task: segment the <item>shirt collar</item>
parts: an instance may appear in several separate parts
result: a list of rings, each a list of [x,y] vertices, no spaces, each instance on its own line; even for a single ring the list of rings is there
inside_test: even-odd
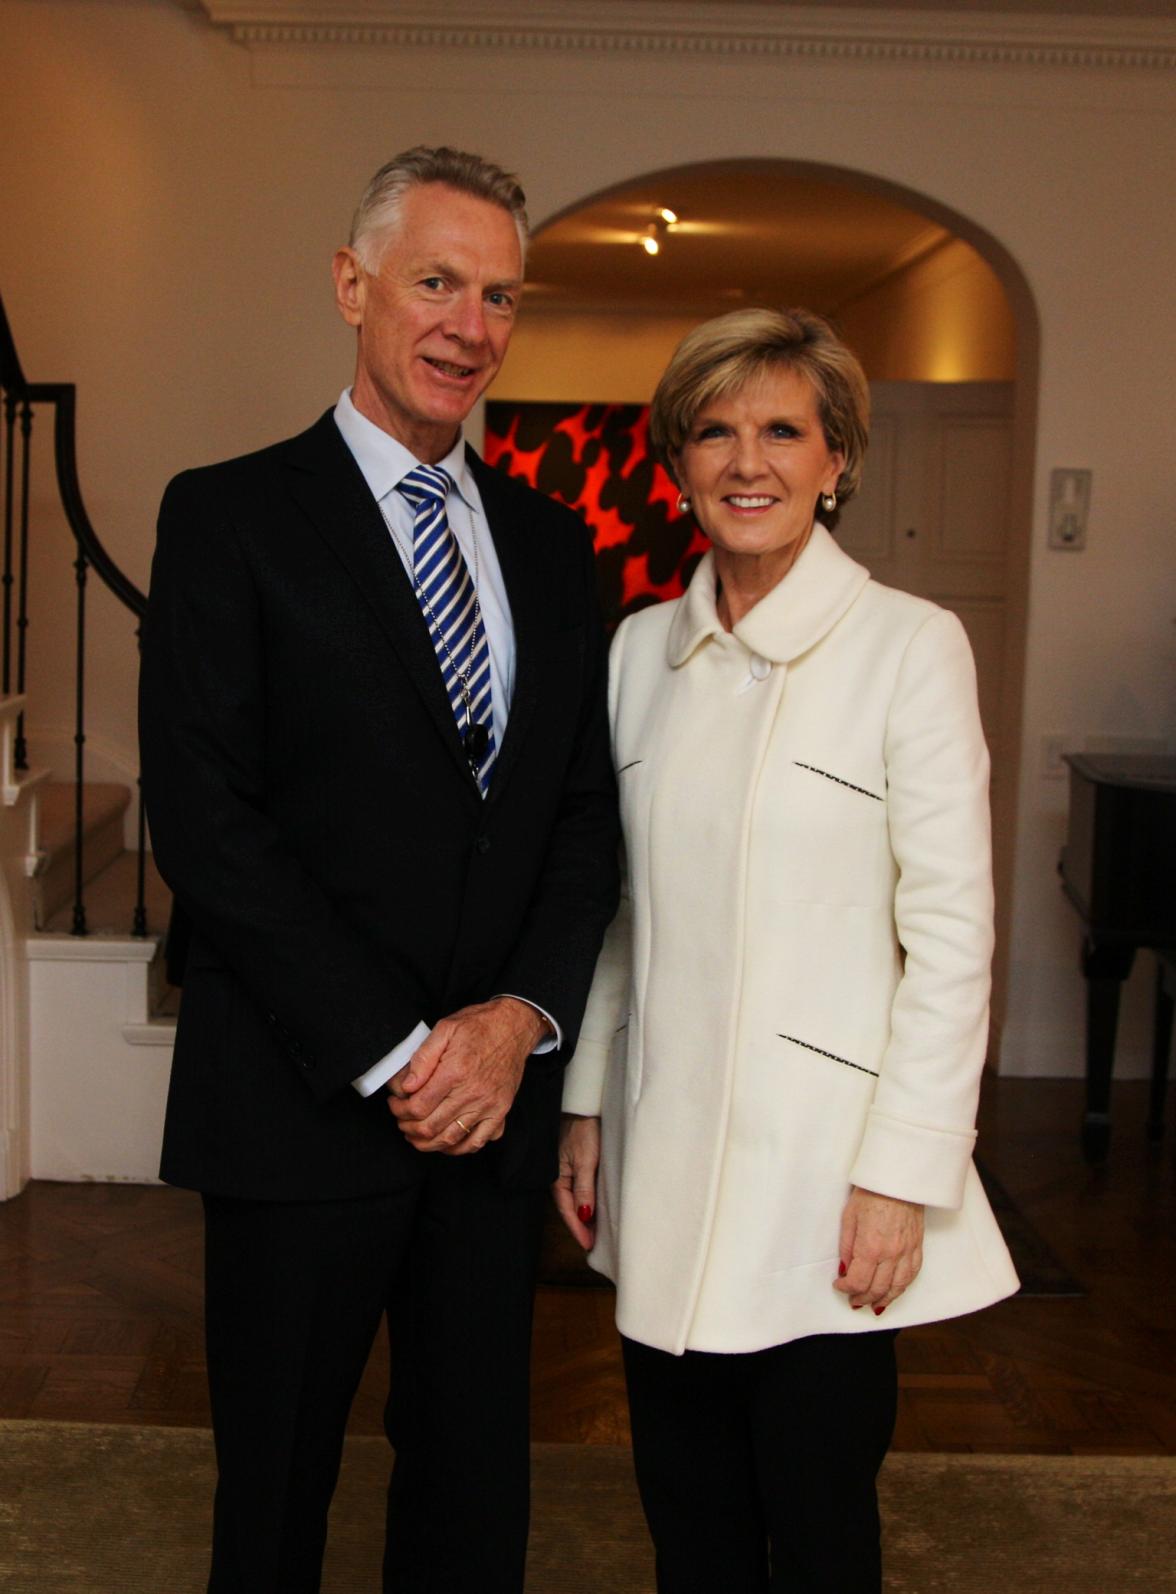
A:
[[[334,410],[334,420],[377,503],[390,493],[411,469],[422,463],[402,444],[359,412],[352,402],[350,389],[344,389]],[[467,507],[474,508],[463,437],[460,429],[454,447],[435,466],[446,471]]]
[[[751,651],[776,663],[789,663],[822,638],[847,611],[870,578],[868,571],[846,555],[823,525],[817,522],[807,543],[787,575],[741,619],[732,632]],[[717,614],[713,552],[708,552],[699,565],[671,623],[667,644],[669,664],[677,669],[706,641],[723,630]]]

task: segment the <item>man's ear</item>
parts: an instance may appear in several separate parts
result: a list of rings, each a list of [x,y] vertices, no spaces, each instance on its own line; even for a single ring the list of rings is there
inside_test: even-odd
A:
[[[366,292],[366,275],[353,249],[344,245],[337,251],[333,259],[332,266],[336,303],[340,313],[347,324],[357,328],[362,325],[364,304]]]

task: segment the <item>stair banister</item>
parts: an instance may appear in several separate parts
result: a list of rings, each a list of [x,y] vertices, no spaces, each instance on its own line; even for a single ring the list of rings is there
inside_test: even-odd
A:
[[[26,693],[26,636],[28,623],[29,476],[34,408],[50,404],[54,411],[54,457],[58,491],[78,553],[74,563],[77,614],[74,758],[75,802],[75,883],[72,934],[85,935],[88,930],[84,905],[83,802],[85,727],[85,635],[87,578],[91,568],[138,622],[146,611],[146,597],[113,560],[93,526],[80,488],[76,450],[76,386],[71,383],[29,383],[25,377],[4,305],[0,297],[0,388],[4,397],[4,497],[2,693]],[[147,932],[145,897],[145,820],[139,791],[137,892],[131,933],[143,937]],[[17,727],[14,757],[18,769],[28,768],[23,715]],[[20,415],[21,463],[19,499],[16,486],[17,420]],[[18,609],[13,621],[14,586]]]

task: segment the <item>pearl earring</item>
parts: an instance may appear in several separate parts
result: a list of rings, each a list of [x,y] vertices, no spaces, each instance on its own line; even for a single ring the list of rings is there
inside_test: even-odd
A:
[[[837,498],[835,493],[828,492],[821,495],[821,500],[822,506],[826,512],[831,513],[837,508]]]
[[[690,509],[690,498],[684,494],[679,494],[677,501],[677,509],[679,514],[684,515],[688,513]]]

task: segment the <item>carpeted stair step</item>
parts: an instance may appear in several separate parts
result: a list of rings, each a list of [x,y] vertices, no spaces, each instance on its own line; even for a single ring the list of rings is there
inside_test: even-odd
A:
[[[88,878],[83,897],[88,931],[93,932],[110,932],[125,935],[132,933],[137,886],[137,854],[122,848],[120,835],[120,848],[99,871]],[[145,860],[145,899],[148,933],[161,934],[166,930],[171,904],[170,892],[156,869],[152,855],[148,853]],[[73,882],[71,873],[66,898],[40,927],[52,933],[69,933],[72,927],[73,903]]]
[[[47,782],[40,792],[39,848],[44,859],[35,880],[35,922],[38,929],[57,927],[68,929],[70,925],[57,926],[59,911],[73,900],[75,885],[76,836],[74,784],[64,782]],[[123,823],[131,795],[127,787],[111,783],[86,783],[83,788],[82,856],[84,881],[91,881],[124,852]]]

